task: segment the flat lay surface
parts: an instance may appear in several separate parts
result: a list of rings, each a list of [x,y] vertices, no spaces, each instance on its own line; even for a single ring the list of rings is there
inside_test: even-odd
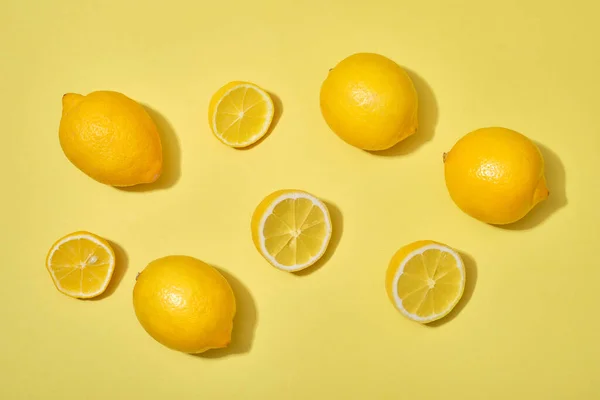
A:
[[[475,0],[373,1],[198,1],[70,0],[47,2],[6,0],[0,14],[2,142],[2,287],[0,291],[2,399],[567,399],[599,399],[600,352],[598,319],[600,271],[598,257],[600,181],[597,165],[600,133],[597,117],[600,106],[599,4],[589,1],[555,2],[510,0],[494,4]],[[190,255],[218,269],[234,290],[237,307],[230,347],[192,356],[167,349],[148,336],[135,317],[132,296],[136,275],[151,261],[170,255]],[[143,105],[158,127],[163,147],[163,174],[155,183],[120,189],[98,183],[73,166],[62,152],[58,135],[64,93],[86,94],[98,90],[117,90]],[[550,196],[517,223],[497,228],[471,218],[454,204],[445,185],[443,155],[466,133],[488,126],[501,126],[523,133],[541,148]],[[331,131],[320,112],[319,92],[330,68],[357,51],[382,54],[405,68],[417,89],[419,131],[389,150],[373,154],[350,146]],[[387,265],[398,248],[419,240],[432,240],[453,247],[464,261],[466,280],[463,297],[448,316],[425,326],[409,320],[392,306],[385,289]],[[264,197],[282,188],[306,191],[323,201],[331,216],[332,232],[328,248],[316,265],[294,274],[273,268],[257,250],[250,234],[252,214]],[[106,292],[93,300],[72,299],[57,291],[44,265],[48,250],[60,237],[83,229],[106,239],[115,252],[116,269]],[[232,149],[215,138],[207,118],[212,94],[231,81],[253,82],[269,93],[275,109],[270,132],[246,150]]]

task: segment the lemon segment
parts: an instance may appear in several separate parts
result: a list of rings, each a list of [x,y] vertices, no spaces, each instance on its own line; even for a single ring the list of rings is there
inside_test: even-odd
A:
[[[310,266],[320,259],[325,252],[331,237],[332,225],[329,213],[325,204],[313,195],[302,191],[290,190],[281,190],[266,197],[257,208],[252,219],[252,232],[254,244],[262,256],[274,266],[279,269],[292,272],[301,270]]]
[[[268,93],[256,85],[248,82],[231,82],[220,89],[212,97],[209,108],[209,124],[216,137],[227,145],[236,148],[246,147],[260,140],[268,131],[274,116],[274,104]]]
[[[399,250],[392,259],[388,268],[386,279],[386,290],[391,301],[400,312],[411,320],[422,323],[428,323],[444,317],[454,308],[462,296],[465,285],[465,271],[464,264],[459,254],[454,250],[445,245],[430,241],[419,241],[406,246]]]
[[[74,232],[60,239],[52,246],[47,255],[46,264],[47,269],[50,274],[57,289],[66,295],[77,298],[91,298],[99,295],[105,291],[109,283],[115,268],[115,257],[114,252],[107,241],[89,232]]]

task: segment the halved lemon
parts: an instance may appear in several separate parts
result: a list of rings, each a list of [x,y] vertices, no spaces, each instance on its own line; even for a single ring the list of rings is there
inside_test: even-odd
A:
[[[444,317],[456,306],[464,291],[466,277],[464,264],[460,256],[456,251],[445,245],[431,241],[418,241],[401,248],[393,257],[389,265],[386,276],[386,290],[391,301],[400,312],[411,320],[422,323],[428,323]]]
[[[64,294],[77,298],[91,298],[99,295],[105,291],[113,274],[115,267],[115,253],[107,241],[96,235],[85,231],[79,231],[67,235],[58,240],[49,250],[46,260],[46,266],[57,289]]]
[[[247,147],[261,139],[268,131],[274,116],[274,107],[272,99],[267,92],[253,83],[236,81],[226,84],[213,95],[209,107],[209,124],[215,136],[225,144],[235,148]]]
[[[322,201],[307,192],[295,190],[282,190],[271,194],[264,199],[255,210],[252,219],[251,226],[253,242],[262,256],[275,267],[282,270],[292,272],[301,270],[312,265],[323,256],[329,243],[332,232],[332,224],[328,209]]]

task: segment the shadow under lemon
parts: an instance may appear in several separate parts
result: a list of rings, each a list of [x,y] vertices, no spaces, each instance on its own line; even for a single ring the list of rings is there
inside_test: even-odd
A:
[[[322,257],[313,265],[305,269],[292,273],[298,276],[305,276],[309,275],[323,267],[332,257],[340,243],[343,231],[343,217],[341,212],[336,205],[328,201],[322,200],[329,212],[332,225],[332,233],[328,247]]]
[[[526,230],[531,229],[543,223],[544,221],[558,210],[568,204],[566,193],[566,179],[564,166],[558,155],[545,146],[535,142],[540,150],[544,159],[546,180],[549,192],[548,198],[536,205],[527,215],[517,222],[499,227],[511,230]]]
[[[118,187],[118,189],[131,192],[145,192],[166,189],[173,187],[180,179],[181,171],[181,149],[178,137],[169,121],[160,113],[147,105],[143,105],[145,109],[156,125],[160,135],[163,155],[163,162],[161,176],[155,182],[148,184],[143,184],[127,187]]]
[[[416,73],[405,68],[405,70],[411,79],[417,92],[418,100],[418,128],[416,132],[389,149],[370,152],[372,155],[390,157],[407,155],[433,139],[438,119],[438,105],[433,91],[429,84],[420,76]]]
[[[255,302],[248,288],[241,282],[227,271],[213,265],[228,281],[234,293],[236,301],[236,314],[234,318],[231,342],[226,348],[208,350],[204,353],[192,354],[192,356],[211,359],[214,358],[220,358],[237,354],[247,353],[251,350],[258,316]]]
[[[127,271],[128,267],[128,257],[126,253],[122,247],[118,244],[112,241],[108,241],[113,250],[115,254],[115,269],[112,276],[108,286],[105,291],[101,294],[89,300],[100,300],[110,296],[114,293],[123,279]]]
[[[448,315],[436,321],[434,321],[425,325],[429,327],[439,327],[451,321],[457,317],[473,296],[477,280],[477,268],[475,260],[468,254],[458,251],[464,263],[466,276],[465,277],[465,286],[463,294],[461,298],[457,304]]]

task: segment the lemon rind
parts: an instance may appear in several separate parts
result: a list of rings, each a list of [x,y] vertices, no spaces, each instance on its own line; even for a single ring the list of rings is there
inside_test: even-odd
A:
[[[422,323],[429,323],[441,318],[448,314],[456,305],[460,300],[464,291],[465,283],[465,269],[463,261],[457,252],[449,247],[436,244],[429,244],[413,251],[406,256],[402,261],[395,272],[391,289],[395,307],[405,316],[414,321]],[[449,307],[439,313],[430,315],[426,317],[422,317],[415,314],[410,313],[403,307],[402,300],[399,296],[398,289],[399,280],[403,273],[407,262],[414,257],[427,251],[433,249],[438,250],[452,255],[457,263],[457,267],[461,275],[461,281],[458,295],[456,297]]]
[[[284,271],[291,272],[296,272],[309,267],[319,260],[325,253],[332,235],[332,225],[329,213],[324,203],[317,198],[307,193],[300,192],[284,193],[272,201],[261,217],[259,224],[259,244],[262,255],[275,267]],[[301,198],[309,200],[323,212],[326,229],[326,235],[319,251],[316,255],[306,262],[302,264],[298,264],[287,266],[280,263],[267,251],[265,244],[266,240],[263,233],[265,224],[268,217],[272,214],[275,207],[284,200],[291,199],[296,200]]]

